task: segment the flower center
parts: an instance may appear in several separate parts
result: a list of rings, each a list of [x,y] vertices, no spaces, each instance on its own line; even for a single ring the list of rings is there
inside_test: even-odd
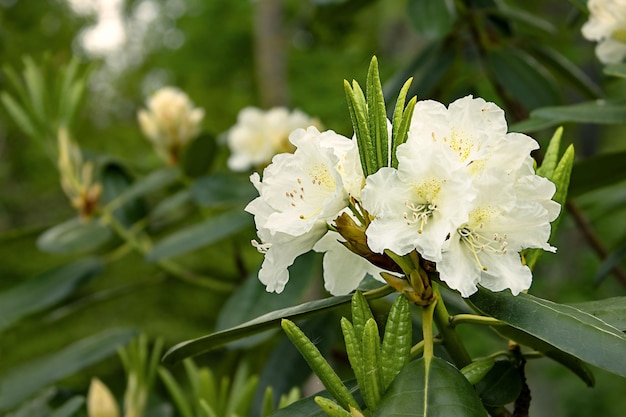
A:
[[[459,131],[453,127],[450,138],[444,136],[443,142],[447,144],[459,157],[459,159],[463,162],[467,160],[471,154],[474,147],[476,147],[476,150],[480,150],[480,145],[475,142],[472,137],[468,135],[463,131]]]
[[[404,212],[403,217],[408,225],[411,226],[418,224],[418,232],[419,234],[423,233],[423,227],[427,224],[428,220],[437,209],[436,205],[428,203],[422,204],[415,204],[406,200],[405,205],[411,212]]]
[[[329,190],[334,190],[336,187],[336,181],[329,171],[327,167],[323,164],[317,164],[309,168],[308,175],[314,185],[321,187],[327,188]]]
[[[507,238],[507,234],[500,235],[495,232],[490,238],[466,225],[456,230],[463,241],[473,254],[475,260],[480,268],[484,271],[488,271],[488,268],[482,264],[478,256],[479,252],[486,252],[506,254],[508,245]],[[483,229],[483,224],[482,223],[478,225],[478,229]]]

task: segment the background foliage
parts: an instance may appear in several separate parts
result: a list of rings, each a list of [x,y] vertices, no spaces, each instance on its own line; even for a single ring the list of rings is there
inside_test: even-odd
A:
[[[151,253],[114,254],[121,241],[113,237],[86,259],[82,251],[89,238],[76,247],[59,249],[58,239],[46,248],[39,238],[43,232],[76,216],[58,184],[54,133],[44,132],[39,139],[27,136],[4,107],[0,105],[0,333],[0,412],[17,406],[38,388],[55,385],[59,391],[48,396],[55,406],[76,395],[85,395],[91,376],[99,376],[120,399],[125,385],[122,363],[114,354],[117,344],[142,331],[151,339],[162,338],[165,346],[233,326],[270,310],[297,304],[301,299],[322,297],[317,256],[301,259],[291,272],[303,278],[291,281],[283,297],[264,295],[261,303],[245,304],[263,292],[254,275],[262,258],[247,244],[254,234],[250,225],[210,199],[205,190],[225,190],[229,181],[246,180],[226,174],[223,133],[235,123],[238,111],[245,106],[290,105],[319,118],[326,127],[351,136],[351,127],[342,85],[343,79],[363,79],[371,55],[377,54],[387,99],[393,99],[407,76],[415,77],[411,95],[447,102],[471,93],[504,107],[512,129],[531,133],[544,147],[557,125],[564,125],[563,147],[574,142],[578,157],[572,176],[569,207],[553,240],[560,253],[539,258],[531,293],[565,304],[625,295],[625,155],[624,134],[626,85],[619,68],[605,70],[595,57],[592,44],[581,38],[580,27],[587,18],[584,2],[467,0],[463,1],[288,0],[263,2],[198,0],[126,1],[123,8],[134,47],[106,57],[92,57],[80,47],[79,32],[94,23],[94,16],[77,14],[66,1],[28,2],[0,0],[0,64],[20,74],[29,64],[26,55],[43,71],[51,116],[56,112],[52,84],[74,55],[79,58],[78,72],[89,76],[84,100],[78,105],[71,132],[87,156],[99,162],[105,181],[105,198],[110,200],[163,165],[137,128],[136,113],[147,95],[160,85],[175,85],[188,93],[197,106],[205,108],[204,128],[213,158],[199,159],[189,176],[196,181],[189,188],[161,170],[152,190],[146,184],[116,216],[126,226],[150,215],[149,235],[158,245]],[[544,360],[527,365],[529,383],[533,389],[532,416],[620,415],[625,406],[626,381],[596,369],[596,386],[592,391],[560,365]],[[286,358],[302,361],[285,338],[277,334],[264,334],[198,358],[217,375],[234,375],[240,360],[247,359],[252,373],[259,374],[258,404],[268,384],[280,395],[308,378],[306,365],[283,369],[275,364]],[[238,288],[238,298],[173,277],[158,261],[171,258],[184,267]],[[335,329],[322,331],[325,317],[310,320],[303,328],[314,338],[323,335],[318,348],[335,353],[338,368],[349,369],[336,338],[339,334],[337,313],[331,313]],[[281,6],[278,49],[265,49],[261,32],[263,7]],[[215,215],[230,215],[227,225],[240,220],[242,226],[207,239],[206,230],[215,230],[214,223],[177,241],[173,233],[213,219]],[[266,57],[284,58],[284,76],[277,82],[258,75]],[[158,13],[142,33],[136,19],[148,4]],[[168,397],[167,388],[157,382],[151,404],[156,411]],[[158,204],[188,188],[194,197],[167,207]],[[5,70],[0,75],[0,91],[17,94]],[[235,213],[251,195],[243,192],[227,204]],[[476,356],[490,351],[482,336],[471,349]],[[52,358],[61,365],[52,370],[41,365]],[[381,301],[372,308],[385,312],[388,305]],[[169,370],[182,378],[182,365]]]

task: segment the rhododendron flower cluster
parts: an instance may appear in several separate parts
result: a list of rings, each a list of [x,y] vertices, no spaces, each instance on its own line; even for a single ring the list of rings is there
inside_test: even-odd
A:
[[[360,162],[357,141],[330,131],[320,132],[315,128],[295,130],[290,136],[290,141],[296,149],[294,153],[276,155],[261,177],[255,173],[251,178],[260,195],[245,208],[254,215],[260,241],[253,243],[266,255],[259,277],[269,291],[281,292],[289,278],[287,269],[296,257],[312,249],[325,252],[324,273],[326,287],[332,294],[344,294],[356,288],[367,272],[377,278],[384,265],[369,263],[362,252],[351,251],[337,223],[338,218],[348,215],[365,230],[363,241],[374,256],[392,253],[401,257],[416,252],[420,258],[435,265],[440,280],[465,297],[475,292],[478,284],[495,291],[510,289],[514,295],[529,288],[532,280],[531,271],[523,263],[519,252],[530,247],[556,251],[547,242],[550,235],[550,223],[559,215],[560,205],[551,200],[556,188],[550,181],[535,174],[530,152],[539,146],[534,139],[520,133],[508,133],[504,112],[493,103],[467,96],[446,106],[431,100],[417,102],[405,142],[396,148],[397,168],[388,164],[365,178]]]

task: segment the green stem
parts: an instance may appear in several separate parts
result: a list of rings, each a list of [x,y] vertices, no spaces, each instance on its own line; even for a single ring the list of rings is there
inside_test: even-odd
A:
[[[501,326],[506,325],[506,323],[497,319],[491,317],[481,316],[470,314],[457,314],[459,315],[450,316],[449,320],[449,324],[451,328],[453,328],[460,324],[473,324],[493,326]]]
[[[224,282],[208,277],[200,276],[170,260],[162,259],[155,262],[158,266],[172,275],[177,278],[188,283],[216,291],[223,292],[228,292],[234,290],[234,284]],[[131,246],[141,254],[146,255],[152,246],[150,240],[144,235],[140,238],[127,229],[108,211],[104,211],[102,214],[103,221],[110,225],[113,230],[124,240]]]
[[[436,304],[434,314],[434,319],[443,341],[443,345],[451,357],[456,366],[460,369],[472,363],[472,359],[466,349],[458,335],[450,323],[450,316],[441,297],[438,284],[432,282],[434,294],[438,301]]]
[[[390,250],[387,249],[383,252],[392,259],[402,270],[405,275],[409,277],[411,273],[415,268],[411,259],[406,256],[401,256],[397,254]]]
[[[434,346],[433,323],[433,317],[436,306],[440,301],[438,298],[434,298],[433,302],[428,305],[423,307],[422,312],[423,345],[423,355],[427,367],[431,360],[434,355]]]
[[[396,291],[395,290],[395,289],[389,285],[385,285],[378,288],[364,292],[363,294],[367,300],[379,299]]]
[[[425,344],[424,340],[422,340],[411,347],[410,352],[410,358],[414,358],[419,355],[424,351],[424,344]],[[439,345],[443,343],[442,339],[436,337],[432,340],[434,345]]]

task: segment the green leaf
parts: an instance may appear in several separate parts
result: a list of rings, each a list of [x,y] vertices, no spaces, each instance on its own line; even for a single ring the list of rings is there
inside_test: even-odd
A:
[[[571,184],[569,190],[569,194],[571,198],[626,180],[626,171],[624,168],[626,165],[626,151],[602,154],[579,161],[574,166],[571,175]]]
[[[370,319],[373,319],[373,315],[366,299],[362,292],[357,290],[352,296],[351,305],[351,316],[352,322],[358,342],[360,343],[362,339],[366,322]]]
[[[229,207],[236,206],[241,208],[258,196],[258,192],[250,182],[249,178],[230,173],[220,173],[198,178],[191,185],[190,190],[193,200],[198,204],[205,207]]]
[[[371,61],[367,77],[367,86],[366,91],[368,111],[368,120],[370,136],[376,152],[376,164],[372,173],[375,173],[379,168],[389,166],[389,135],[387,127],[387,121],[385,105],[378,67],[378,61],[374,55]]]
[[[509,131],[514,132],[524,132],[528,133],[537,131],[553,127],[561,124],[561,122],[549,119],[545,119],[537,117],[531,117],[527,119],[510,125],[509,127]]]
[[[200,223],[181,229],[158,242],[147,255],[146,258],[149,262],[152,262],[171,257],[192,251],[216,242],[232,235],[247,227],[252,226],[252,217],[247,213],[240,210],[233,210],[210,218]]]
[[[18,127],[27,135],[33,138],[39,138],[39,133],[28,115],[16,100],[11,96],[5,92],[1,92],[0,98],[10,116],[11,116]]]
[[[281,326],[289,338],[298,350],[332,396],[346,409],[350,407],[359,408],[358,404],[347,388],[340,379],[312,342],[308,338],[294,323],[284,318],[281,322]]]
[[[315,253],[309,253],[299,257],[289,269],[290,276],[294,277],[285,288],[281,294],[267,292],[264,286],[258,279],[257,271],[250,275],[246,280],[229,298],[221,309],[216,324],[216,331],[222,331],[239,325],[267,313],[283,308],[289,307],[292,303],[302,300],[310,287],[313,278],[321,272],[319,258]],[[266,339],[269,334],[264,334],[234,342],[232,347],[240,348],[253,346]]]
[[[372,410],[376,409],[380,401],[381,396],[384,390],[380,365],[380,337],[376,321],[372,318],[367,321],[364,330],[362,341],[362,355],[363,363],[362,367],[363,377],[363,383],[359,382],[360,389],[368,409]]]
[[[166,168],[151,172],[146,176],[133,182],[132,185],[128,182],[125,187],[118,187],[117,193],[111,195],[107,201],[108,205],[106,208],[110,210],[114,210],[122,206],[131,201],[155,191],[162,189],[172,184],[177,181],[180,175],[178,168]],[[120,166],[117,170],[123,170]]]
[[[553,106],[540,108],[533,110],[530,114],[532,118],[539,118],[543,119],[554,120],[557,124],[567,122],[602,124],[623,124],[626,119],[626,105],[621,102],[602,100],[596,100],[594,101],[584,102],[576,104],[563,106]]]
[[[449,0],[410,0],[407,5],[407,9],[409,20],[417,32],[431,39],[440,39],[446,36],[452,30],[457,18],[456,9],[453,1]]]
[[[492,369],[495,364],[495,360],[490,357],[485,358],[476,360],[462,368],[460,371],[465,377],[471,385],[475,385],[483,379],[488,372]]]
[[[27,91],[35,114],[41,122],[45,123],[48,122],[45,107],[45,96],[46,88],[44,84],[43,74],[40,69],[28,55],[23,58],[24,67],[23,76]]]
[[[327,416],[323,410],[315,403],[315,397],[320,397],[331,398],[330,394],[325,390],[310,397],[297,401],[285,408],[276,411],[271,417],[325,417]],[[358,390],[357,384],[353,381],[346,381],[345,384],[351,394],[358,398],[357,394]]]
[[[533,57],[521,50],[510,48],[489,53],[487,61],[493,75],[499,83],[503,85],[506,92],[511,97],[522,103],[525,108],[532,109],[553,104],[559,101],[559,92],[552,77]],[[543,117],[537,113],[536,117]],[[535,116],[534,112],[530,114]]]
[[[188,214],[193,209],[193,205],[191,201],[192,197],[189,189],[183,189],[163,199],[150,211],[150,218],[151,222],[170,222],[181,219]]]
[[[622,245],[622,246],[611,253],[606,257],[598,269],[598,270],[594,279],[594,284],[599,285],[605,278],[609,276],[611,272],[615,267],[620,265],[626,258],[626,244]]]
[[[522,380],[518,369],[507,359],[502,361],[496,361],[492,368],[478,384],[476,388],[481,401],[487,406],[503,406],[516,400],[520,394],[522,387]]]
[[[606,66],[603,70],[604,74],[608,75],[622,78],[626,78],[626,63],[618,63],[616,64],[611,64]]]
[[[4,330],[22,318],[45,309],[56,304],[70,295],[79,287],[101,271],[103,263],[95,258],[86,258],[46,272],[31,278],[5,291],[0,294],[0,331]]]
[[[96,219],[83,220],[79,218],[74,218],[51,228],[47,230],[38,237],[37,242],[38,249],[44,252],[68,254],[76,254],[92,252],[111,240],[114,235],[109,228]]]
[[[550,179],[553,181],[556,187],[556,191],[552,199],[563,207],[567,199],[574,159],[574,150],[573,145],[569,145],[562,157],[559,161]],[[557,229],[558,222],[563,213],[563,209],[558,218],[553,222],[552,227],[553,231]]]
[[[124,226],[129,227],[141,219],[146,215],[146,210],[142,200],[140,200],[138,195],[126,198],[128,192],[136,187],[136,183],[133,183],[134,180],[125,167],[115,162],[106,162],[103,167],[101,176],[102,190],[102,196],[101,201],[105,211],[111,212]]]
[[[77,411],[83,407],[85,403],[85,398],[78,396],[76,396],[71,398],[49,415],[49,417],[70,417],[74,415]]]
[[[595,98],[602,97],[604,93],[599,85],[595,82],[577,65],[573,63],[566,57],[557,50],[550,47],[545,44],[535,43],[530,43],[529,46],[533,55],[549,68],[553,70],[553,72],[567,81],[590,98]]]
[[[44,387],[62,378],[70,375],[116,353],[117,349],[131,340],[135,335],[134,331],[126,329],[110,329],[76,342],[58,352],[32,360],[24,364],[9,370],[0,378],[0,411],[7,411]]]
[[[427,370],[423,358],[408,363],[402,370],[391,385],[381,401],[378,408],[373,412],[372,417],[402,416],[407,417],[448,417],[452,416],[475,417],[483,417],[487,415],[474,389],[460,372],[447,362],[437,357],[433,357]]]
[[[373,133],[370,132],[368,120],[368,106],[362,90],[357,82],[353,80],[352,85],[344,80],[344,86],[350,115],[353,127],[357,140],[361,163],[364,172],[366,176],[374,172],[377,160],[372,138]]]
[[[549,34],[557,34],[557,28],[549,21],[541,18],[535,14],[530,13],[523,10],[511,7],[503,2],[497,2],[498,9],[493,12],[504,17],[508,20],[517,22],[545,32]]]
[[[623,359],[623,354],[626,350],[626,335],[603,321],[589,314],[570,306],[555,303],[522,293],[515,297],[508,291],[495,293],[481,288],[478,292],[470,297],[471,302],[482,312],[503,321],[512,327],[529,334],[567,353],[596,366],[622,376],[626,376],[626,363]]]
[[[543,177],[550,179],[553,177],[556,168],[559,161],[560,151],[561,137],[562,139],[563,128],[559,127],[555,132],[550,140],[543,159],[541,166],[536,170],[536,174]]]
[[[217,145],[215,137],[212,135],[205,133],[196,138],[184,148],[181,163],[181,167],[186,176],[193,178],[206,174],[211,167],[215,158],[217,151]]]
[[[626,333],[626,296],[616,297],[601,300],[570,304],[571,306],[590,314],[620,330]]]
[[[381,350],[381,367],[383,382],[383,391],[385,391],[409,359],[412,339],[412,321],[410,305],[407,298],[403,295],[399,295],[394,302],[390,310],[385,328]]]
[[[283,309],[277,310],[235,327],[198,338],[180,343],[170,349],[165,355],[163,360],[168,363],[174,363],[191,356],[199,355],[244,337],[279,326],[282,319],[286,318],[295,321],[342,306],[351,302],[352,296],[346,295],[318,300]],[[390,287],[384,286],[365,295],[371,299],[383,297],[393,291]]]

